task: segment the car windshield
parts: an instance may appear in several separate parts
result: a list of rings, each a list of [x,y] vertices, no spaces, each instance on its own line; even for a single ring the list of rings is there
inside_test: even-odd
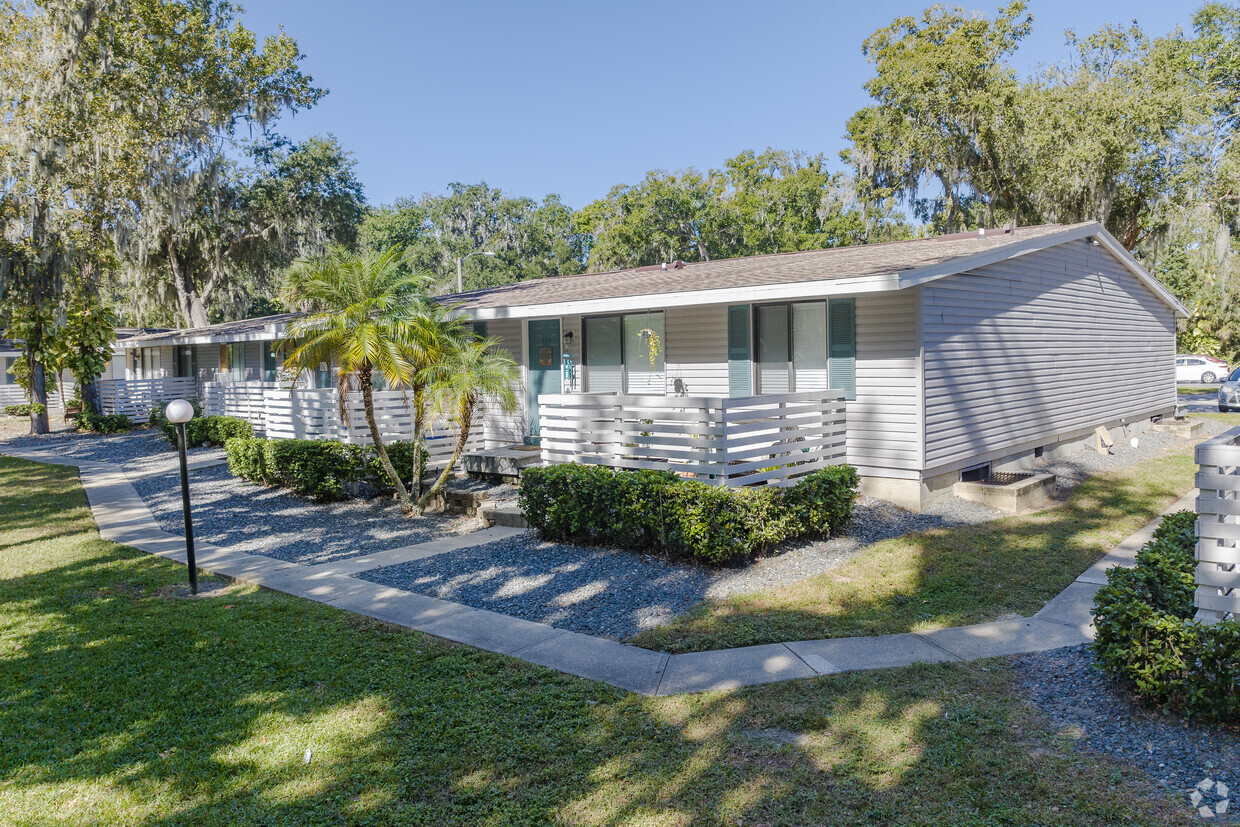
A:
[[[1228,376],[1227,381],[1231,382],[1240,381],[1240,367],[1238,367]]]

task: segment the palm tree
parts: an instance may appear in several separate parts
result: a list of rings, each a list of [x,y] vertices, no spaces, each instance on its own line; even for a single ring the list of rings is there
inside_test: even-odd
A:
[[[458,430],[453,452],[447,464],[432,486],[420,499],[417,506],[420,514],[438,494],[451,474],[468,441],[475,415],[484,410],[489,398],[493,398],[504,411],[516,409],[518,399],[513,386],[519,381],[520,370],[508,352],[498,349],[501,340],[492,337],[482,340],[468,340],[454,345],[444,359],[426,369],[424,376],[432,390],[438,408],[455,419]]]
[[[283,296],[286,306],[304,308],[311,312],[291,323],[281,345],[288,344],[284,367],[296,376],[315,371],[322,362],[335,365],[338,377],[341,415],[347,422],[347,395],[354,389],[360,390],[367,422],[379,462],[396,487],[403,513],[412,513],[413,499],[392,465],[374,416],[373,379],[376,372],[392,387],[408,386],[439,344],[426,342],[427,331],[451,323],[426,295],[428,277],[409,272],[402,253],[395,247],[386,251],[355,254],[336,246],[320,257],[298,259],[287,273]]]
[[[416,319],[414,340],[416,347],[412,354],[413,372],[409,381],[412,390],[415,440],[421,449],[424,440],[423,431],[430,414],[430,396],[426,385],[437,372],[433,369],[473,337],[454,308],[439,302],[428,302]],[[421,499],[426,455],[423,450],[416,450],[414,457],[414,474],[412,482],[415,497]]]

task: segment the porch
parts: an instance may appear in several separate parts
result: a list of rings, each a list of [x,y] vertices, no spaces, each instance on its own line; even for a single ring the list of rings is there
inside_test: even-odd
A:
[[[198,395],[196,379],[190,377],[162,377],[164,378],[98,380],[97,385],[102,413],[110,415],[123,415],[136,422],[145,422],[149,417],[151,409],[159,404],[180,398],[190,398]]]
[[[714,485],[737,487],[760,485],[790,486],[808,473],[847,461],[845,398],[839,389],[730,398],[697,396],[665,397],[612,393],[562,395],[542,394],[538,398],[541,461],[544,465],[566,463],[599,465],[620,469],[664,470]]]

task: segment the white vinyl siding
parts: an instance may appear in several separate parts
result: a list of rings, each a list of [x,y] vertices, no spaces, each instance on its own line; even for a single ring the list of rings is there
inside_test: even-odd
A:
[[[1176,403],[1174,372],[1175,326],[1173,311],[1102,248],[1092,248],[1084,239],[934,282],[923,287],[923,325],[925,388],[926,466],[930,473],[951,470],[984,455],[1069,437],[1108,422],[1130,421],[1173,410]]]
[[[668,394],[672,394],[725,397],[729,395],[728,353],[727,338],[728,332],[727,305],[709,305],[693,307],[670,308],[665,311],[665,345]]]
[[[856,353],[855,358],[856,398],[847,403],[847,441],[849,461],[865,476],[916,479],[921,465],[920,391],[917,287],[897,292],[864,294],[855,298]]]
[[[246,342],[244,346],[243,368],[244,372],[243,379],[250,381],[262,379],[262,354],[261,350],[267,343],[254,341],[256,342]]]
[[[525,417],[525,393],[524,378],[519,387],[514,388],[518,406],[513,412],[506,412],[493,405],[489,406],[484,419],[483,430],[486,447],[491,448],[522,442],[528,432]],[[518,365],[524,365],[522,322],[518,320],[499,319],[487,321],[487,336],[500,340],[500,348],[506,351]]]
[[[220,359],[219,346],[215,344],[199,344],[193,346],[195,353],[195,359],[197,367],[197,378],[201,381],[214,381],[219,368]]]

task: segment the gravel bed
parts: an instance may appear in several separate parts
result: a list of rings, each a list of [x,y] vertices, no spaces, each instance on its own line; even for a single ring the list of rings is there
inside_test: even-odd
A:
[[[576,631],[623,640],[645,629],[664,624],[702,599],[713,575],[705,568],[673,564],[658,558],[612,549],[543,542],[531,532],[494,542],[366,572],[358,576],[381,584]]]
[[[1130,692],[1097,669],[1089,645],[1085,645],[1011,658],[1025,695],[1061,732],[1076,741],[1080,748],[1134,765],[1145,771],[1158,787],[1183,798],[1186,807],[1192,809],[1188,797],[1195,785],[1207,778],[1225,782],[1232,792],[1230,813],[1212,823],[1240,823],[1240,728],[1189,725],[1178,718],[1139,706]]]
[[[1171,433],[1149,431],[1136,436],[1138,447],[1131,447],[1130,437],[1119,438],[1110,455],[1100,454],[1091,448],[1060,459],[1040,463],[1036,469],[1055,474],[1057,487],[1062,492],[1078,484],[1090,475],[1116,470],[1138,462],[1160,456],[1185,445],[1186,441]],[[1229,429],[1232,425],[1216,420],[1203,420],[1203,438],[1219,434]]]
[[[419,518],[403,518],[396,503],[389,498],[359,499],[321,504],[279,488],[260,486],[232,477],[224,465],[190,472],[195,538],[237,551],[261,554],[287,561],[311,565],[424,542],[473,530],[479,525],[474,518],[455,515],[430,515]],[[179,474],[169,473],[132,481],[139,495],[145,500],[161,530],[183,537]]]
[[[120,465],[127,473],[140,474],[177,469],[177,451],[163,437],[161,433],[152,428],[116,435],[80,434],[72,431],[63,431],[43,436],[24,435],[0,441],[1,445],[49,451],[64,457]],[[188,459],[224,458],[222,448],[194,448],[187,451]]]

